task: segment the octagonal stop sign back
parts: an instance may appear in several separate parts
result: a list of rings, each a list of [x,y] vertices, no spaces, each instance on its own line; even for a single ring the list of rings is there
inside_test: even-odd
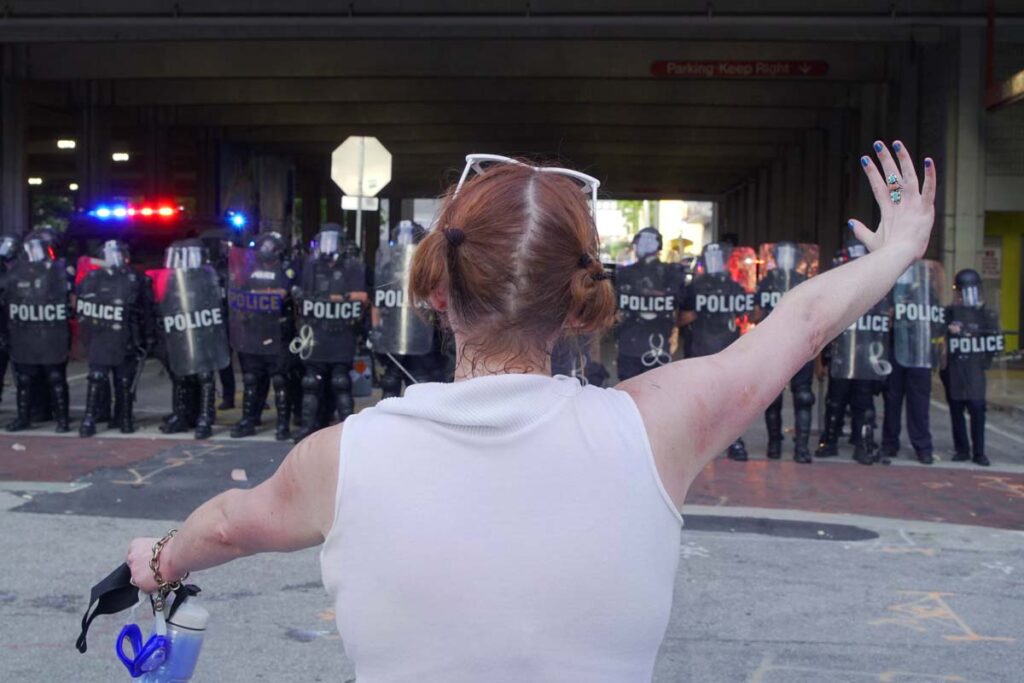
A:
[[[331,179],[345,194],[360,197],[374,197],[391,181],[391,172],[392,158],[391,154],[376,137],[366,136],[350,136],[332,152]]]

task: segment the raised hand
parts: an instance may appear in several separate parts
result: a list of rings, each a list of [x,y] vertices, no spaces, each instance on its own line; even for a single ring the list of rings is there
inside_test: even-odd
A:
[[[880,141],[876,141],[873,146],[879,163],[864,155],[860,161],[880,210],[881,220],[877,230],[872,231],[859,221],[850,219],[849,224],[855,235],[872,252],[884,246],[902,245],[912,250],[915,258],[922,258],[926,250],[934,221],[934,204],[937,180],[934,161],[927,157],[924,162],[924,183],[920,183],[911,157],[905,146],[899,141],[894,141],[892,147],[896,154],[895,160],[886,145]]]

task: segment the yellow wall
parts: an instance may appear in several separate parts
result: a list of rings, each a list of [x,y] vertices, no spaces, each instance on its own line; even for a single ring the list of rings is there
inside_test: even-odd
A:
[[[1001,324],[1004,330],[1019,330],[1020,326],[1021,256],[1024,237],[1024,212],[987,212],[985,222],[985,236],[1002,237],[1001,288],[1001,307],[999,312]],[[1016,335],[1007,335],[1007,350],[1018,350],[1020,341]]]

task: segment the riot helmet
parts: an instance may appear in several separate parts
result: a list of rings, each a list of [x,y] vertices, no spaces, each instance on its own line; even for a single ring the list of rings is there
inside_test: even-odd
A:
[[[127,246],[123,241],[112,239],[104,242],[100,250],[100,255],[107,268],[116,268],[126,266],[129,260],[129,251]]]
[[[326,260],[336,258],[341,252],[343,238],[340,226],[332,224],[324,225],[322,230],[314,236],[311,245],[311,250],[314,257],[321,258]]]
[[[187,270],[199,268],[207,262],[205,247],[199,239],[187,239],[174,242],[168,247],[165,253],[165,268]]]
[[[249,244],[255,251],[258,259],[265,263],[271,263],[280,261],[283,257],[285,250],[285,244],[284,239],[278,232],[267,232],[259,235]]]
[[[394,228],[392,236],[392,243],[396,246],[410,246],[419,243],[425,235],[427,233],[421,224],[408,220],[403,220]]]
[[[722,275],[726,273],[726,266],[728,259],[730,248],[726,245],[719,242],[713,242],[705,245],[702,256],[702,261],[705,273],[711,275]]]
[[[865,245],[860,241],[856,239],[852,239],[847,242],[845,249],[848,261],[867,255],[868,251]]]
[[[633,239],[633,244],[635,256],[638,261],[647,259],[656,256],[662,249],[663,242],[661,233],[655,227],[645,227],[636,234]]]
[[[32,263],[37,263],[54,260],[54,256],[52,246],[43,239],[37,236],[31,236],[23,242],[23,249],[28,261]]]
[[[785,271],[795,271],[797,267],[800,255],[800,248],[796,243],[789,241],[780,241],[773,246],[772,251],[776,268]]]
[[[0,261],[6,262],[11,260],[16,257],[19,246],[19,241],[17,237],[12,235],[7,235],[0,238]]]
[[[970,268],[959,271],[956,275],[954,282],[954,287],[963,305],[971,307],[980,307],[983,305],[982,294],[982,281],[978,272]]]

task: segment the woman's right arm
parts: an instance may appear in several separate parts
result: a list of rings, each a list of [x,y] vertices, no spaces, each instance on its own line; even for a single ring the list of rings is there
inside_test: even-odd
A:
[[[705,465],[738,437],[767,407],[802,366],[821,352],[822,348],[886,295],[897,279],[926,250],[934,216],[934,201],[936,180],[934,164],[926,159],[924,184],[921,188],[909,153],[899,142],[894,143],[900,167],[883,144],[875,145],[882,171],[866,157],[861,160],[881,212],[881,224],[875,233],[853,220],[850,227],[872,253],[809,280],[787,293],[768,317],[753,330],[719,354],[676,362],[638,376],[618,386],[632,395],[644,420],[660,474],[673,501],[680,507],[690,484]],[[891,201],[884,177],[901,173],[902,199],[897,205]]]

